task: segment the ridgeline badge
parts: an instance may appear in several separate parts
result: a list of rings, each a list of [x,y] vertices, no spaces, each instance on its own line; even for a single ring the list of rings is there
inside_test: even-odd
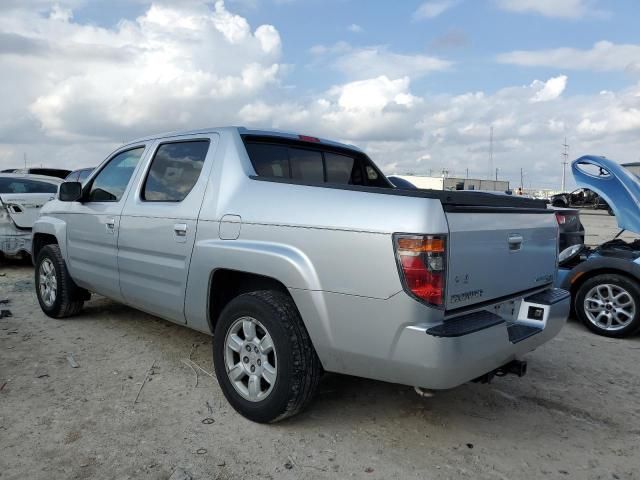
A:
[[[477,299],[482,297],[484,293],[482,289],[478,289],[470,291],[451,295],[450,299],[451,303],[457,303],[467,301],[474,299]]]

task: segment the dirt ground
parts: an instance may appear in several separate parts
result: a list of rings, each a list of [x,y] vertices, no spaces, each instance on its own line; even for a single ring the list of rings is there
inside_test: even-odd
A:
[[[489,385],[470,384],[426,398],[419,397],[408,387],[328,374],[312,407],[297,417],[272,426],[256,425],[242,418],[227,405],[215,380],[199,370],[198,383],[187,358],[211,373],[211,338],[95,296],[80,316],[59,322],[42,315],[32,287],[32,268],[27,264],[11,263],[0,266],[0,299],[7,297],[13,316],[0,319],[0,479],[167,479],[179,468],[189,473],[193,479],[298,478],[427,479],[640,479],[640,338],[616,340],[595,336],[572,320],[556,339],[529,355],[529,373],[524,379],[502,378]],[[613,219],[598,214],[582,216],[590,236],[614,236]],[[78,367],[73,369],[67,357],[72,353]],[[152,374],[142,383],[153,364]]]

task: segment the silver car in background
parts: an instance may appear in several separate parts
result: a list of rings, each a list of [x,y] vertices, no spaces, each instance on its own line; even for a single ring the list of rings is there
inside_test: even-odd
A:
[[[38,216],[40,208],[47,202],[55,198],[62,180],[54,177],[28,174],[0,173],[0,254],[8,257],[27,256],[31,254],[31,228]]]
[[[48,316],[59,318],[78,313],[91,291],[213,336],[213,361],[224,396],[239,413],[256,422],[273,422],[297,413],[312,399],[323,370],[432,389],[448,389],[472,380],[489,381],[494,374],[526,373],[522,356],[557,335],[569,312],[569,295],[552,287],[556,270],[558,225],[554,213],[538,200],[469,192],[408,191],[395,188],[361,149],[324,139],[290,133],[227,127],[151,136],[131,142],[111,154],[84,183],[64,182],[58,199],[45,205],[32,231],[36,289],[40,306]]]

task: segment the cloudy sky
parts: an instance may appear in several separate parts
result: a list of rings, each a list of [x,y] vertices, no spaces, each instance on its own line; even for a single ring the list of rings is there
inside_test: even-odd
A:
[[[0,0],[0,168],[23,166],[25,154],[28,164],[74,168],[95,165],[122,142],[154,132],[231,124],[285,129],[351,142],[364,148],[386,173],[427,173],[446,169],[453,175],[489,176],[489,130],[494,129],[494,167],[516,187],[523,167],[526,186],[560,188],[562,144],[566,135],[572,159],[585,153],[602,154],[622,162],[640,161],[640,39],[637,27],[640,5],[636,0],[447,0],[380,2],[361,0],[241,0],[211,1],[187,0]]]

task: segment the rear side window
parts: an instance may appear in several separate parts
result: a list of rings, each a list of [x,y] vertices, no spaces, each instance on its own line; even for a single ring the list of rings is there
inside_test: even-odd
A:
[[[289,166],[288,152],[288,148],[284,146],[254,143],[248,143],[246,146],[248,154],[252,162],[258,176],[282,178],[291,178]]]
[[[329,151],[316,150],[312,148],[301,148],[285,144],[250,142],[246,143],[247,152],[258,176],[299,180],[308,183],[329,183],[347,185],[361,185],[389,187],[385,180],[376,170],[367,159]]]
[[[194,186],[200,175],[209,146],[209,140],[190,141],[161,144],[155,154],[142,191],[142,199],[148,201],[180,202],[187,196]]]
[[[144,147],[138,147],[118,154],[111,159],[95,178],[92,183],[89,195],[89,201],[100,202],[118,202],[122,197],[133,173],[144,151]]]
[[[290,167],[291,165],[291,178],[312,183],[321,183],[325,181],[322,153],[319,151],[294,148],[288,148]]]
[[[57,191],[57,185],[34,180],[13,178],[0,178],[0,193],[10,194],[33,193],[48,193],[55,194]]]
[[[327,152],[326,151],[325,157],[327,176],[327,182],[333,183],[354,184],[362,184],[362,173],[357,163],[353,157]]]

